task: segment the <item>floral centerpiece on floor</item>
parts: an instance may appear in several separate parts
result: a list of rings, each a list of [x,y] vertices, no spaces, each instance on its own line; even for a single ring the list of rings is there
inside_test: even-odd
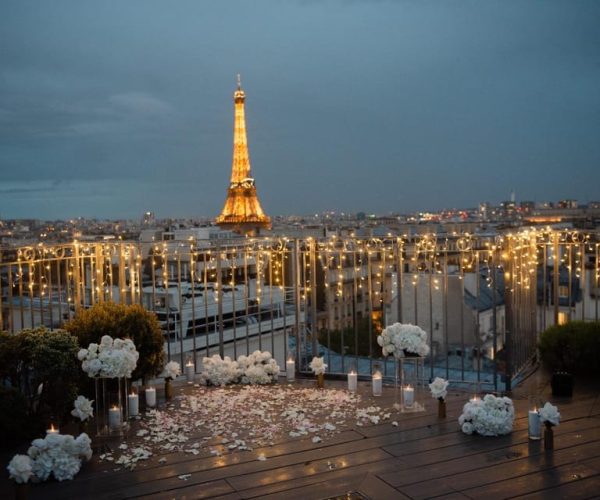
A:
[[[18,483],[26,483],[30,478],[35,481],[46,481],[51,474],[59,481],[70,480],[80,471],[82,459],[88,460],[92,457],[91,440],[87,434],[83,433],[76,438],[70,435],[49,434],[43,439],[35,439],[29,449],[27,455],[15,455],[7,467],[11,478]]]
[[[427,355],[430,349],[427,343],[427,333],[417,325],[397,323],[394,323],[383,330],[381,334],[377,337],[377,341],[382,350],[384,357],[392,354],[397,358],[405,356],[406,353],[411,353],[422,357]]]
[[[139,354],[135,347],[134,343],[129,339],[113,338],[107,335],[102,337],[100,344],[90,343],[87,349],[81,349],[78,353],[78,358],[82,363],[82,369],[91,377],[120,378],[130,378],[137,365]]]
[[[163,371],[161,375],[165,378],[165,399],[171,399],[173,395],[173,389],[171,383],[172,380],[178,377],[181,373],[181,367],[179,363],[175,361],[169,361],[165,366]]]
[[[238,381],[241,375],[241,371],[237,362],[237,361],[232,360],[228,355],[223,358],[216,354],[211,357],[205,357],[202,364],[203,369],[200,375],[200,383],[205,385],[224,386]]]
[[[558,425],[560,421],[560,414],[557,407],[548,402],[546,402],[544,406],[538,410],[541,422],[545,424],[544,437],[544,448],[547,450],[551,450],[554,448],[553,427]]]
[[[174,379],[178,377],[181,373],[181,367],[179,363],[175,361],[169,361],[165,366],[162,375],[166,379]]]
[[[262,352],[258,350],[247,356],[242,355],[238,357],[237,361],[241,374],[241,384],[269,384],[275,382],[278,377],[280,369],[275,359],[272,358],[271,353],[267,351]]]
[[[312,361],[310,362],[309,366],[313,372],[317,377],[317,386],[320,388],[324,387],[324,374],[328,365],[324,363],[323,357],[313,357]]]
[[[447,395],[447,389],[449,382],[441,377],[436,377],[429,385],[432,397],[438,400],[438,414],[439,418],[446,418],[446,410],[445,399]]]
[[[491,394],[486,394],[483,399],[472,399],[464,405],[462,413],[458,420],[462,430],[465,434],[471,434],[475,433],[485,436],[495,436],[509,434],[512,430],[514,419],[514,407],[511,399],[507,397],[497,397]]]

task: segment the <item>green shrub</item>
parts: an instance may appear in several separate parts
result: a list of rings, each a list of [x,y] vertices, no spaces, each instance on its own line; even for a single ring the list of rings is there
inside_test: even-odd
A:
[[[542,333],[539,344],[540,352],[543,361],[550,369],[555,370],[567,371],[574,374],[591,375],[600,375],[600,322],[592,322],[574,321],[565,324],[552,326]]]
[[[22,420],[25,428],[36,428],[52,420],[59,422],[68,416],[77,393],[77,384],[79,377],[79,363],[76,356],[79,348],[76,338],[62,330],[49,331],[43,328],[27,329],[15,334],[0,333],[0,380],[4,381],[7,391],[2,396],[5,400],[1,407],[5,417],[15,421],[14,426],[19,427],[18,420]],[[10,429],[2,427],[3,432],[11,433]],[[23,417],[23,401],[27,417]]]
[[[133,379],[154,377],[161,371],[164,363],[164,342],[162,333],[156,316],[139,305],[125,305],[106,302],[78,312],[74,318],[65,324],[64,328],[79,339],[79,344],[85,348],[92,342],[98,343],[104,334],[116,338],[131,338],[139,353],[139,357],[136,369],[132,375]]]

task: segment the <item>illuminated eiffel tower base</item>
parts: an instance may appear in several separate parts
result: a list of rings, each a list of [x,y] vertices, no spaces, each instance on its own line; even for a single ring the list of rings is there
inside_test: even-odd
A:
[[[257,196],[255,182],[252,176],[247,142],[244,105],[245,101],[245,94],[241,87],[240,78],[238,74],[238,84],[237,89],[234,93],[234,104],[235,108],[234,123],[234,136],[232,169],[231,178],[224,207],[216,222],[220,227],[234,230],[239,233],[252,236],[259,234],[261,229],[271,229],[271,219],[263,211]]]

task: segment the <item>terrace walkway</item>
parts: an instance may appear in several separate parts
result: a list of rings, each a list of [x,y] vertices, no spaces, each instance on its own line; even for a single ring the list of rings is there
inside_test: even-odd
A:
[[[106,499],[141,498],[163,499],[180,498],[212,498],[227,499],[258,498],[315,499],[338,498],[360,499],[431,498],[583,498],[600,498],[600,402],[598,385],[585,387],[578,383],[572,400],[551,400],[546,376],[537,372],[512,393],[517,413],[512,435],[496,438],[464,435],[458,427],[457,419],[469,394],[452,390],[448,397],[448,411],[446,420],[438,419],[434,400],[425,391],[420,399],[426,406],[425,413],[393,414],[389,420],[376,425],[352,425],[316,443],[308,436],[291,438],[286,435],[270,446],[250,451],[236,451],[214,456],[206,449],[197,454],[176,452],[156,454],[130,471],[94,456],[74,480],[61,483],[53,481],[30,486],[29,499],[101,498]],[[544,451],[542,442],[528,442],[527,429],[528,394],[542,390],[545,397],[559,406],[562,422],[555,429],[555,449],[551,452]],[[361,382],[359,387],[364,403],[391,407],[396,397],[394,387],[385,387],[383,398],[372,398],[369,383]],[[0,498],[13,498],[13,486],[4,475],[0,483]],[[327,387],[345,387],[341,381],[327,381]],[[175,392],[192,392],[194,388],[182,385]],[[313,381],[303,380],[294,384],[312,386]],[[119,441],[107,442],[117,452]],[[258,453],[264,453],[266,460],[257,459]]]

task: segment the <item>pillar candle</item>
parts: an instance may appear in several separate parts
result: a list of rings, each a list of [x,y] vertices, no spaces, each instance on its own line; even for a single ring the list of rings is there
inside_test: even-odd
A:
[[[541,423],[539,413],[535,410],[530,410],[528,414],[528,427],[529,439],[534,440],[541,440]]]
[[[373,375],[372,380],[372,385],[373,395],[376,396],[381,396],[382,394],[382,377],[381,373],[378,372]]]
[[[404,404],[405,406],[410,407],[414,404],[414,390],[411,386],[407,386],[402,388],[402,392]]]
[[[194,382],[195,374],[195,368],[193,363],[192,362],[188,362],[185,366],[185,370],[187,381],[188,383],[192,383]]]
[[[121,426],[121,411],[120,407],[114,406],[113,407],[109,409],[109,428],[112,429],[119,429]]]
[[[348,390],[354,393],[357,389],[357,373],[353,371],[349,373],[348,374]]]
[[[134,393],[132,393],[128,395],[128,399],[129,415],[131,417],[137,416],[139,413],[139,399],[138,394]]]
[[[150,387],[145,389],[146,405],[149,407],[155,407],[156,405],[156,390],[154,387]]]
[[[295,361],[292,359],[288,359],[286,363],[286,375],[288,382],[294,381],[295,377]]]

